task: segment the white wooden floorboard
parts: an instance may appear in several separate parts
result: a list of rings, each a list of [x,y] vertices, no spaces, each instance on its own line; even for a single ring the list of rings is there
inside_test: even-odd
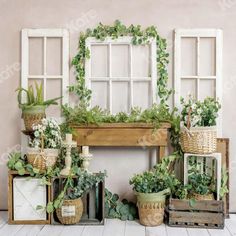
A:
[[[34,236],[38,235],[41,230],[43,229],[44,225],[25,225],[15,234],[18,236]]]
[[[231,234],[232,235],[236,235],[236,220],[234,219],[227,219],[225,222],[225,227],[227,227],[227,228]]]
[[[123,236],[125,233],[125,229],[126,223],[127,222],[116,219],[106,219],[105,222],[105,227],[103,232],[103,236]]]
[[[146,227],[146,236],[167,236],[166,227],[163,223],[162,225],[154,227]]]
[[[101,236],[103,235],[104,227],[105,226],[85,226],[81,236]]]
[[[230,232],[228,231],[227,227],[224,227],[224,229],[208,229],[208,231],[210,235],[211,236],[231,236]]]
[[[135,221],[126,221],[125,234],[123,235],[128,236],[145,236],[145,226],[141,225],[139,222]]]
[[[38,236],[59,236],[62,232],[65,226],[59,225],[45,225],[41,231],[39,232]]]
[[[209,234],[207,230],[207,229],[190,228],[187,228],[187,232],[189,236],[209,236]]]
[[[188,233],[186,228],[179,228],[166,226],[166,228],[167,236],[188,236]]]
[[[5,224],[0,230],[0,235],[3,236],[12,236],[17,235],[17,232],[24,226],[22,225],[11,225]]]
[[[74,225],[70,226],[64,226],[62,231],[60,235],[61,236],[71,236],[69,235],[73,236],[71,235],[76,236],[81,236],[84,229],[84,226],[82,225]]]
[[[0,228],[2,228],[7,222],[7,218],[8,216],[7,211],[1,211],[0,214]]]

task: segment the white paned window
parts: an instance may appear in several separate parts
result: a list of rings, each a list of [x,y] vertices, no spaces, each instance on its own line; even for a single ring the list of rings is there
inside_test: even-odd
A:
[[[175,57],[174,74],[175,96],[174,98],[175,102],[175,106],[180,107],[180,97],[186,98],[190,94],[199,100],[203,100],[205,97],[209,96],[217,98],[222,104],[222,31],[218,29],[175,29]],[[218,135],[220,138],[222,134],[222,115],[220,110],[218,121],[217,119]]]
[[[65,104],[69,102],[69,95],[68,91],[69,79],[69,34],[67,30],[63,29],[22,29],[22,60],[21,83],[21,87],[27,89],[29,85],[33,84],[36,82],[43,84],[43,95],[45,100],[50,99],[56,97],[63,96],[62,100],[62,104]],[[60,107],[50,106],[47,111],[47,115],[53,117],[57,118],[61,116],[60,111]]]
[[[86,60],[85,78],[87,87],[92,90],[91,106],[99,105],[103,108],[108,110],[113,113],[116,113],[121,111],[128,112],[130,111],[132,107],[138,106],[144,109],[150,107],[151,104],[157,102],[156,91],[157,74],[156,67],[156,42],[153,38],[148,45],[132,45],[132,37],[121,37],[117,39],[108,38],[102,42],[94,38],[88,38],[86,41],[86,47],[91,51],[90,59]]]

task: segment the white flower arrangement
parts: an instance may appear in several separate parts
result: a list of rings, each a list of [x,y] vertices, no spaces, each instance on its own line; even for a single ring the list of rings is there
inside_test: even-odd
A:
[[[41,124],[35,125],[32,126],[34,133],[34,138],[30,140],[29,145],[30,147],[35,148],[41,148],[42,146],[42,138],[43,136],[44,148],[51,148],[56,149],[60,147],[62,139],[61,136],[60,126],[58,124],[55,119],[51,118],[43,118]]]
[[[181,98],[182,111],[181,112],[181,121],[185,124],[183,125],[187,126],[188,119],[188,115],[191,108],[190,121],[191,127],[195,127],[214,126],[216,125],[216,120],[218,116],[218,112],[221,107],[221,106],[218,101],[213,98],[209,97],[206,98],[202,101],[198,101],[195,99],[190,95],[188,99],[184,100],[185,99]]]

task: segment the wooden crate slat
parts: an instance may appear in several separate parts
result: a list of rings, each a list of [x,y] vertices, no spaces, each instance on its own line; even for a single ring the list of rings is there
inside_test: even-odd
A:
[[[190,205],[190,201],[188,200],[171,199],[170,201],[169,208],[171,210],[183,210],[181,211],[188,210],[198,210],[203,211],[218,212],[222,212],[224,208],[224,204],[223,201],[214,201],[216,200],[208,201],[196,201],[193,205],[193,206]]]

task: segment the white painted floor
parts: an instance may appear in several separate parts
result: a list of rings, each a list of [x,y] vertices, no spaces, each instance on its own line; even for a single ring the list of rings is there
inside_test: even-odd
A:
[[[231,236],[236,235],[236,215],[231,215],[230,218],[225,221],[225,227],[223,230],[209,229],[177,228],[169,227],[163,224],[163,225],[156,227],[145,227],[134,221],[125,221],[106,219],[105,226],[64,226],[42,225],[7,225],[7,212],[0,212],[0,236],[11,236],[15,235],[20,236],[81,236]]]

